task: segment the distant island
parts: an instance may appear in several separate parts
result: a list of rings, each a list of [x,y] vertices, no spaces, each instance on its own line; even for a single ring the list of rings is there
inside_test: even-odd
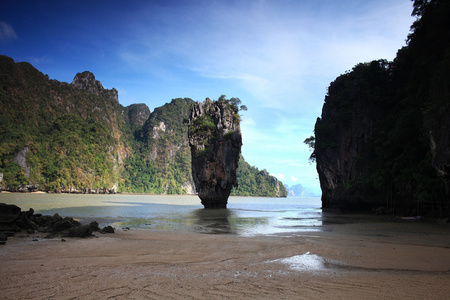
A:
[[[289,187],[286,183],[285,185],[284,185],[288,193],[288,197],[304,197],[302,198],[309,197],[320,197],[320,194],[317,194],[311,191],[307,188],[303,187],[303,185],[301,184],[296,184]]]

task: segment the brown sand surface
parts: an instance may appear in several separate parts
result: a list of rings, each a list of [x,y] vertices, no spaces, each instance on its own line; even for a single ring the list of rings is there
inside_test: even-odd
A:
[[[113,234],[98,234],[98,238],[76,239],[45,239],[36,235],[9,238],[6,245],[0,246],[0,299],[450,299],[450,231],[448,225],[401,222],[359,222],[347,224],[325,224],[322,231],[293,234],[286,236],[255,237],[141,230],[124,231],[119,229]]]

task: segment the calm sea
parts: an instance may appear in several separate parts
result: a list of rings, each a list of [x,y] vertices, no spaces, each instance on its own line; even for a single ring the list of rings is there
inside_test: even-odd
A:
[[[83,224],[95,220],[102,226],[111,225],[117,228],[133,228],[170,231],[189,231],[202,233],[225,234],[233,234],[245,236],[272,235],[299,233],[307,231],[319,231],[322,227],[322,214],[320,198],[302,198],[298,197],[280,198],[240,197],[229,197],[227,209],[212,210],[203,208],[197,196],[145,195],[131,195],[127,194],[105,195],[47,194],[0,193],[0,203],[14,204],[21,207],[23,211],[33,208],[35,212],[50,215],[57,213],[63,217],[67,216],[79,219]]]

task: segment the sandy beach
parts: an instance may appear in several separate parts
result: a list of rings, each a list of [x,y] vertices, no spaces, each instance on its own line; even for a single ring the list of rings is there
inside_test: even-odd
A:
[[[362,222],[324,225],[321,232],[305,232],[287,236],[246,237],[192,233],[118,229],[115,234],[97,234],[98,238],[74,239],[46,239],[37,235],[18,234],[0,248],[0,299],[7,299],[351,299],[448,299],[450,295],[450,231],[448,225],[391,221],[387,222]]]

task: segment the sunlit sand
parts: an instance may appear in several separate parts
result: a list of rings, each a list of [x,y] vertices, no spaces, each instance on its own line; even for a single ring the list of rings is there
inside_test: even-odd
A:
[[[325,225],[324,231],[287,236],[254,237],[143,230],[117,230],[113,235],[101,235],[97,238],[77,239],[46,239],[38,235],[27,235],[10,238],[0,250],[0,262],[2,274],[0,286],[2,299],[67,299],[72,298],[95,299],[117,298],[148,299],[282,299],[447,299],[450,292],[450,232],[447,225],[392,222],[375,222]]]

